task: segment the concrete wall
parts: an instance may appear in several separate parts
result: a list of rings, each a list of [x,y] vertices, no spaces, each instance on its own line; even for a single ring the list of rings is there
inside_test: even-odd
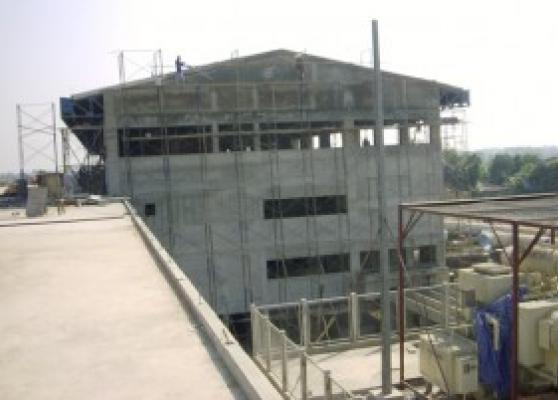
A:
[[[141,214],[146,204],[155,203],[156,215],[144,217],[146,222],[219,314],[246,312],[251,301],[259,304],[343,294],[351,290],[377,289],[379,277],[362,275],[359,252],[377,248],[376,148],[359,146],[357,123],[370,125],[374,122],[359,122],[374,116],[370,82],[361,70],[345,66],[313,64],[306,65],[308,90],[302,92],[298,82],[278,83],[272,80],[278,77],[291,78],[293,66],[270,63],[267,67],[253,68],[252,83],[245,78],[243,87],[221,83],[202,85],[186,80],[155,81],[140,87],[109,91],[104,94],[107,189],[111,195],[129,195]],[[438,91],[434,83],[385,75],[386,120],[398,124],[401,145],[386,147],[386,165],[389,224],[394,235],[389,247],[396,248],[397,222],[397,206],[400,202],[440,198],[443,183],[439,131]],[[251,151],[140,157],[118,157],[118,128],[211,124],[213,140],[219,140],[218,123],[245,122],[256,123],[302,120],[308,124],[312,121],[340,121],[343,138],[343,147],[300,150]],[[270,220],[264,219],[263,200],[277,197],[279,193],[281,198],[335,195],[347,195],[348,214]],[[337,253],[350,253],[350,272],[281,279],[267,279],[266,260]],[[441,221],[432,217],[424,217],[407,241],[409,246],[438,245],[438,260],[443,261]],[[406,123],[421,120],[430,125],[430,143],[416,144],[409,143]],[[259,135],[262,131],[257,129],[250,134]],[[269,84],[257,80],[267,77]]]

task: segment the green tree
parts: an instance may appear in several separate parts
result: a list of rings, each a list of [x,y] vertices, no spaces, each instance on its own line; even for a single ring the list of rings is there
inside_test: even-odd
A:
[[[535,165],[527,177],[525,186],[526,191],[535,192],[558,192],[558,159],[550,159]]]
[[[538,158],[526,159],[520,170],[515,174],[507,179],[506,185],[518,193],[533,192],[558,192],[558,159],[551,159],[543,161]]]
[[[477,154],[464,152],[463,153],[459,153],[453,150],[444,151],[444,178],[446,186],[456,191],[468,191],[476,188],[479,181],[483,175],[484,171],[481,158]]]
[[[487,174],[487,178],[488,182],[498,185],[504,184],[508,178],[512,176],[519,170],[521,162],[521,156],[512,156],[508,154],[496,154],[492,159],[489,164]]]

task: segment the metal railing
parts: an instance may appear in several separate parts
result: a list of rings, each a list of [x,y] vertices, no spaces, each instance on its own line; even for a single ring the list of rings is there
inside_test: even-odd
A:
[[[304,299],[297,302],[258,306],[257,310],[268,318],[274,327],[283,331],[290,341],[302,347],[309,353],[328,351],[333,347],[355,347],[367,345],[381,338],[381,295],[378,291],[361,294],[352,293],[348,296],[308,300]],[[410,339],[426,329],[433,330],[467,326],[460,315],[459,292],[455,283],[444,283],[426,287],[407,288],[404,292],[405,333]],[[399,329],[399,312],[397,291],[393,290],[390,294],[392,316],[393,335],[396,339]]]
[[[293,342],[287,335],[285,331],[277,328],[271,321],[268,315],[264,314],[252,304],[251,311],[252,333],[252,346],[253,358],[286,399],[309,400],[316,398],[328,400],[339,399],[360,399],[331,377],[331,372],[323,369],[307,354],[303,347]]]

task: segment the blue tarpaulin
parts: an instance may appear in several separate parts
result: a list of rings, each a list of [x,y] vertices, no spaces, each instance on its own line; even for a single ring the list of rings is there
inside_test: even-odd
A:
[[[508,398],[510,387],[510,368],[512,317],[512,305],[511,294],[507,294],[488,305],[478,308],[475,312],[475,329],[478,352],[478,364],[479,382],[489,386],[495,391],[500,399]],[[499,321],[498,349],[495,345],[492,325],[488,322],[491,317]],[[519,299],[521,300],[527,290],[522,286],[519,290]]]

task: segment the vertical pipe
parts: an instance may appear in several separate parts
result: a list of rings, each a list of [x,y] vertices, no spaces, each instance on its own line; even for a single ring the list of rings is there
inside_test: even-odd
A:
[[[300,382],[301,400],[307,400],[308,398],[307,381],[307,364],[306,353],[302,351],[300,358]]]
[[[57,173],[59,172],[58,159],[57,137],[56,122],[56,110],[55,103],[51,103],[52,121],[53,146],[54,154],[54,172]]]
[[[375,84],[375,105],[376,113],[374,135],[374,143],[376,148],[377,168],[378,223],[380,255],[380,261],[382,276],[382,388],[382,394],[391,394],[391,318],[390,295],[389,287],[390,285],[390,271],[388,257],[386,223],[386,197],[385,170],[383,107],[383,97],[382,78],[380,65],[378,29],[378,24],[377,20],[372,20],[372,31]]]
[[[280,330],[281,342],[281,354],[282,388],[283,393],[288,393],[288,374],[287,345],[286,334],[284,330]]]
[[[16,108],[17,119],[18,131],[18,143],[19,159],[20,179],[22,182],[25,178],[24,165],[24,156],[23,135],[23,131],[22,116],[21,105],[17,103]]]
[[[556,228],[555,230],[554,228],[550,230],[550,241],[552,245],[554,245],[556,241],[555,238],[556,240]]]
[[[69,163],[70,161],[70,153],[68,137],[68,128],[60,128],[61,144],[62,166],[62,193],[63,197],[69,196],[69,187],[67,187],[65,177],[70,171]]]
[[[359,335],[359,326],[358,328],[359,323],[358,302],[358,298],[355,292],[351,292],[349,298],[349,304],[350,332],[351,340],[354,344],[357,342]]]
[[[449,286],[447,282],[446,281],[443,285],[444,291],[444,317],[443,321],[444,323],[444,327],[446,330],[449,326]]]
[[[332,388],[331,375],[331,371],[325,369],[324,374],[324,396],[326,400],[332,400]]]
[[[253,302],[250,306],[250,315],[251,331],[252,353],[253,358],[256,359],[258,350],[257,347],[257,336],[258,334],[257,329],[259,325],[259,319],[257,322],[256,319],[257,317],[255,304]]]
[[[517,358],[518,342],[518,292],[519,280],[518,276],[519,266],[519,241],[518,224],[513,222],[512,227],[512,244],[513,248],[512,261],[513,265],[512,276],[512,332],[510,372],[511,379],[510,386],[510,400],[516,400],[518,395],[518,362]]]
[[[269,373],[271,370],[271,324],[269,320],[269,316],[264,316],[265,332],[265,355],[266,369]]]
[[[307,300],[304,297],[301,301],[301,329],[302,341],[301,343],[305,350],[309,349],[310,343],[310,328],[308,306]]]
[[[398,207],[398,235],[399,263],[399,281],[398,290],[399,324],[399,353],[400,375],[400,384],[403,385],[404,381],[404,352],[405,330],[405,315],[404,292],[404,266],[403,255],[404,243],[403,212],[403,208],[400,204]]]
[[[65,174],[69,172],[69,150],[68,145],[69,147],[68,138],[68,132],[66,128],[61,128],[60,132],[61,132],[62,157],[62,172]]]

